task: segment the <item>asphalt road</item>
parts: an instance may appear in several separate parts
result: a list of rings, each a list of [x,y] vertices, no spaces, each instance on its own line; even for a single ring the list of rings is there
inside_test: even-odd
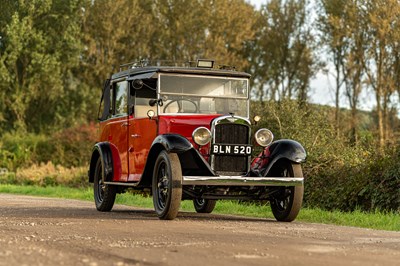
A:
[[[94,203],[82,201],[0,194],[0,265],[172,265],[324,265],[400,265],[400,232],[393,232],[297,222],[281,223],[267,219],[258,219],[221,215],[208,215],[192,213],[180,213],[177,219],[172,221],[160,221],[151,210],[117,205],[110,213],[100,213],[95,210]]]

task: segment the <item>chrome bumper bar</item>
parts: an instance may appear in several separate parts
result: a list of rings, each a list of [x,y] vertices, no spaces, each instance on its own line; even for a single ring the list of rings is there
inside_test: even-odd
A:
[[[183,181],[182,185],[196,185],[219,186],[299,186],[303,185],[304,181],[304,177],[255,177],[233,176],[183,176]]]

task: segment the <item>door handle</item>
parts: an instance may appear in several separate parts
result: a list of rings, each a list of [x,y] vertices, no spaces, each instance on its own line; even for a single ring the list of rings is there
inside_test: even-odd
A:
[[[127,122],[125,122],[121,124],[121,127],[128,126],[129,126],[131,125]]]
[[[142,136],[138,134],[137,134],[132,134],[131,137],[134,138],[138,138]]]

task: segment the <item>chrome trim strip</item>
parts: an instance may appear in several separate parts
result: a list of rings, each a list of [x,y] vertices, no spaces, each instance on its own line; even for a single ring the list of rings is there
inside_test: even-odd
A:
[[[193,185],[224,186],[300,186],[304,184],[304,177],[256,177],[234,176],[183,176],[183,185]]]
[[[248,100],[248,97],[244,96],[221,96],[215,95],[217,96],[209,95],[198,94],[188,93],[183,93],[165,92],[159,92],[163,95],[172,95],[177,96],[175,95],[182,96],[192,96],[208,98],[216,98],[229,99],[233,99]]]
[[[109,185],[127,186],[131,186],[133,187],[137,186],[139,182],[132,183],[130,182],[131,183],[119,182],[111,182],[108,181],[104,182],[104,184]]]

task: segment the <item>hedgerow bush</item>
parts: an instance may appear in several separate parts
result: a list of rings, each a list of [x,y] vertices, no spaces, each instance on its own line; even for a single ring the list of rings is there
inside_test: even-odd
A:
[[[58,165],[57,166],[50,162],[49,162],[45,164],[33,164],[28,167],[20,168],[17,169],[16,172],[9,172],[5,174],[0,175],[0,184],[32,185],[41,186],[43,187],[48,186],[56,186],[60,185],[72,187],[88,187],[87,172],[87,167],[74,167],[68,168]]]
[[[40,154],[40,158],[37,162],[45,162],[50,161],[57,165],[62,165],[66,167],[75,167],[85,165],[89,163],[90,158],[93,146],[96,142],[97,138],[97,127],[93,124],[87,124],[65,129],[54,133],[48,141],[40,143],[37,148],[37,153]]]
[[[33,163],[39,159],[40,155],[36,152],[37,146],[41,143],[45,142],[49,139],[45,136],[31,133],[21,132],[14,132],[10,133],[6,133],[1,137],[0,146],[0,167],[4,167],[11,171],[15,171],[19,167],[24,167],[29,165]]]
[[[57,131],[50,135],[38,134],[22,132],[5,133],[2,137],[0,143],[0,167],[4,167],[11,171],[15,171],[20,168],[25,168],[33,164],[38,164],[51,162],[55,165],[61,165],[65,167],[77,167],[87,165],[90,159],[91,150],[97,138],[97,127],[93,124],[86,124],[64,129],[60,131]]]
[[[400,163],[397,159],[400,153],[393,151],[387,151],[385,155],[381,155],[376,152],[373,138],[364,138],[358,146],[349,144],[344,134],[338,136],[335,130],[333,120],[333,108],[317,106],[305,105],[300,106],[296,101],[252,103],[253,116],[257,114],[262,116],[262,120],[255,126],[255,130],[262,127],[269,128],[274,134],[276,139],[288,138],[296,140],[304,146],[308,154],[307,162],[303,164],[303,172],[306,179],[305,184],[305,190],[304,205],[331,210],[336,209],[347,211],[358,209],[367,210],[400,210]]]

